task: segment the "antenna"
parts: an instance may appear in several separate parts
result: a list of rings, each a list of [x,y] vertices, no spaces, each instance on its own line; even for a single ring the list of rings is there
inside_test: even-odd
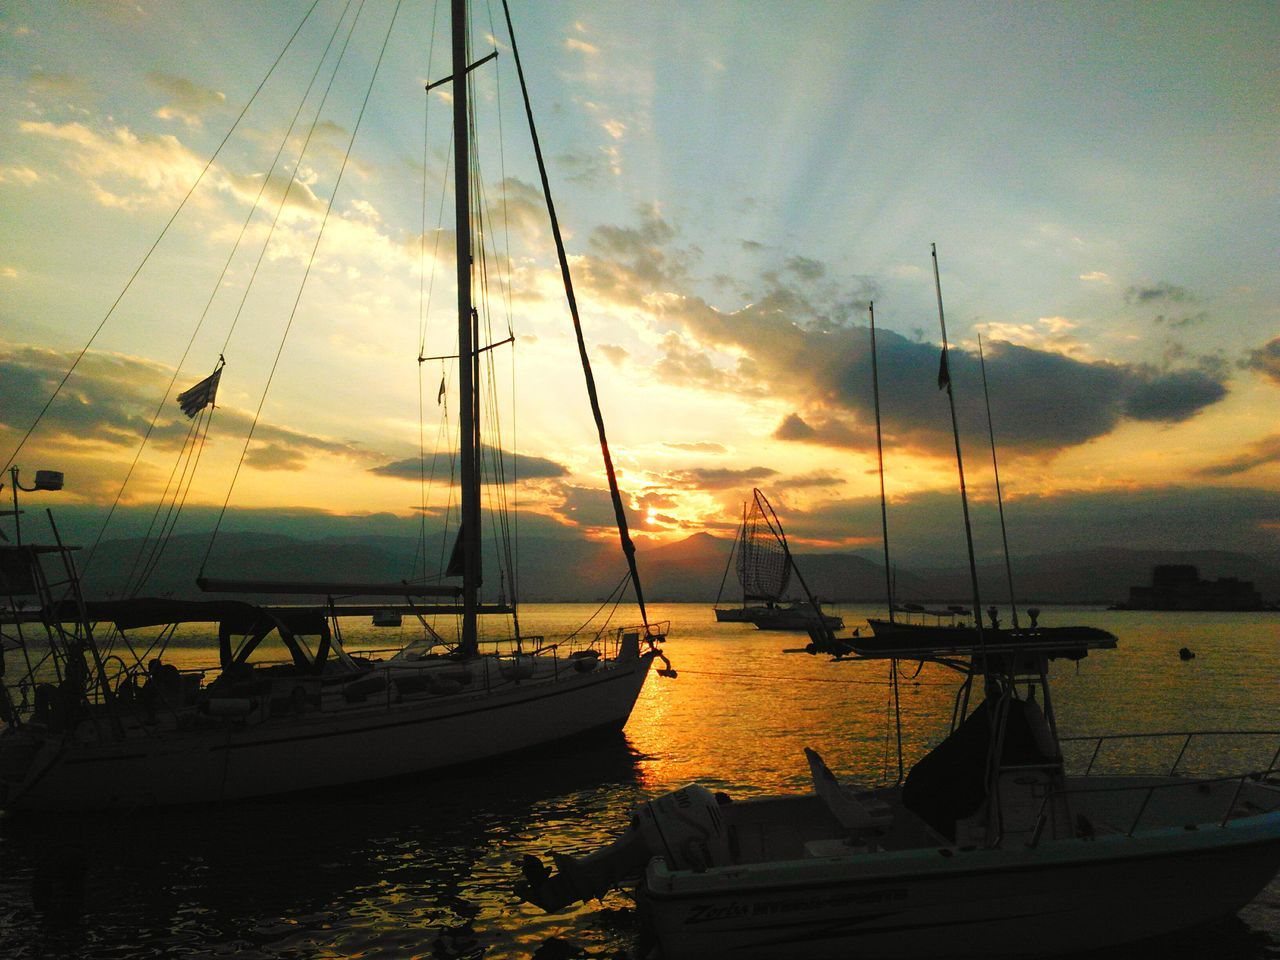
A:
[[[1016,631],[1019,627],[1018,611],[1015,600],[1011,564],[1003,506],[1001,486],[999,477],[996,448],[983,349],[981,335],[978,334],[978,343],[984,395],[990,439],[993,466],[1007,578],[1013,627]]]
[[[939,317],[942,336],[942,352],[938,377],[939,388],[945,388],[948,396],[958,470],[973,596],[975,625],[980,644],[985,650],[982,611],[967,496],[957,416],[949,369],[949,354],[938,263],[935,244],[931,244],[931,248]]]
[[[872,370],[877,447],[883,546],[889,622],[894,623],[894,600],[893,581],[890,565],[882,439],[881,412],[879,390],[875,324],[874,317],[874,301],[869,301],[869,308]]]

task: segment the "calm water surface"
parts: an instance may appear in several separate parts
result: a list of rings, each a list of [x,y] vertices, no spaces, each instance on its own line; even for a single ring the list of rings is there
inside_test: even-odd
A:
[[[633,805],[693,781],[739,796],[808,790],[802,746],[817,748],[837,773],[869,783],[893,778],[897,761],[884,749],[891,726],[886,665],[840,663],[783,652],[806,638],[715,622],[706,605],[656,605],[653,617],[673,621],[673,638],[665,648],[681,675],[673,681],[652,674],[623,736],[519,756],[482,768],[310,795],[176,812],[96,815],[56,821],[0,820],[0,958],[527,958],[631,956],[638,927],[633,902],[624,892],[551,918],[517,901],[509,892],[521,854],[589,850],[620,832]],[[1171,614],[1047,608],[1040,623],[1105,625],[1121,638],[1120,649],[1054,667],[1054,696],[1062,734],[1201,729],[1280,729],[1280,615]],[[1235,919],[1109,957],[1280,958],[1280,882],[1275,882]],[[950,674],[930,667],[902,686],[904,739],[908,763],[945,732],[956,686]],[[525,632],[565,632],[587,619],[587,605],[540,605],[521,613]],[[1266,767],[1280,740],[1264,736],[1229,755],[1231,769]],[[398,634],[346,622],[347,646],[386,646]],[[217,660],[208,638],[193,636],[169,653],[176,662]],[[1173,763],[1180,742],[1147,743],[1141,760],[1152,766]],[[1217,772],[1223,750],[1211,746],[1182,760],[1192,770]],[[873,606],[839,608],[850,626],[879,611]],[[1184,645],[1198,655],[1185,663],[1176,653]]]

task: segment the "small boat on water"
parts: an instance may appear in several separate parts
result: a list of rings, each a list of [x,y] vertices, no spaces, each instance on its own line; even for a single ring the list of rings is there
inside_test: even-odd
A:
[[[743,519],[728,561],[714,608],[717,622],[751,623],[763,630],[807,632],[814,628],[827,631],[843,629],[843,618],[822,612],[820,601],[809,592],[796,566],[780,521],[766,497],[760,490],[754,489],[750,512],[744,507]],[[744,596],[741,606],[720,606],[728,571],[732,565]],[[804,600],[785,600],[793,572],[797,576],[806,595]]]
[[[469,61],[466,3],[453,0],[451,75],[435,84],[453,81],[453,167],[456,185],[457,353],[458,369],[461,520],[449,565],[436,578],[387,583],[264,580],[202,577],[196,582],[207,592],[268,596],[271,602],[172,600],[127,593],[123,600],[86,599],[72,546],[64,545],[51,514],[49,543],[24,541],[16,491],[60,489],[62,475],[41,470],[33,487],[20,487],[17,466],[11,470],[14,529],[0,542],[0,595],[8,600],[0,643],[0,807],[8,811],[79,811],[216,802],[368,781],[496,757],[625,725],[667,632],[648,618],[570,283],[568,266],[540,152],[535,149],[627,568],[612,600],[633,589],[641,623],[627,628],[600,622],[572,637],[557,639],[520,633],[514,599],[485,600],[481,590],[481,484],[503,483],[500,463],[482,476],[497,447],[482,442],[481,427],[490,428],[480,359],[506,342],[483,345],[472,287],[479,284],[471,215],[479,191],[470,187],[471,98],[465,77],[497,54]],[[420,619],[425,634],[384,659],[350,654],[342,640],[342,616],[371,617],[377,625],[400,625],[403,613]],[[218,660],[195,670],[165,660],[179,626],[195,624],[201,636],[217,636]],[[194,435],[203,437],[225,364],[221,357],[213,375],[176,397]],[[447,642],[429,626],[426,616],[449,617],[458,633]],[[480,616],[504,618],[510,634],[485,633],[477,627]],[[174,492],[164,536],[182,508]],[[406,89],[422,95],[417,73],[402,78]],[[165,544],[148,544],[153,568]],[[281,596],[310,598],[298,606],[279,602]]]
[[[838,780],[815,752],[807,750],[813,793],[736,801],[695,784],[636,808],[628,831],[609,846],[583,857],[553,854],[555,871],[527,856],[516,892],[529,902],[551,911],[601,894],[612,885],[633,881],[641,913],[664,958],[914,958],[1072,953],[1099,949],[1176,931],[1233,913],[1252,900],[1280,869],[1280,783],[1276,764],[1225,776],[1189,777],[1178,770],[1194,733],[1164,734],[1182,747],[1172,767],[1158,772],[1098,773],[1124,743],[1149,744],[1151,735],[1059,738],[1049,693],[1048,663],[1114,647],[1115,638],[1076,636],[1067,641],[1001,635],[967,647],[949,644],[913,653],[913,658],[954,668],[962,675],[951,732],[894,784],[873,789]],[[873,646],[856,650],[858,660],[888,659]],[[1089,761],[1069,771],[1063,746]],[[1269,731],[1267,749],[1280,743],[1280,731]],[[984,696],[970,711],[970,693]]]

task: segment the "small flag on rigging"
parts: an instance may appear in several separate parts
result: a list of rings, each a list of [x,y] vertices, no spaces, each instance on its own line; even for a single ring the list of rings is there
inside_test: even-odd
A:
[[[950,380],[948,360],[948,352],[944,345],[941,355],[940,364],[937,381],[939,390],[948,388],[950,384]]]
[[[213,404],[220,378],[222,368],[220,365],[211,375],[179,395],[176,399],[182,411],[188,418],[192,418],[204,408]]]
[[[439,406],[442,403],[445,396],[446,390],[445,378],[442,376],[438,393],[437,402]]]

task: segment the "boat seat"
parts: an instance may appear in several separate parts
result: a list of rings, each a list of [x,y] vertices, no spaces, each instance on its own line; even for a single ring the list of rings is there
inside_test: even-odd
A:
[[[830,812],[845,830],[855,833],[869,832],[889,825],[893,820],[892,807],[877,798],[869,791],[854,789],[841,783],[830,770],[817,752],[806,747],[804,751],[809,764],[815,792],[824,802]]]

